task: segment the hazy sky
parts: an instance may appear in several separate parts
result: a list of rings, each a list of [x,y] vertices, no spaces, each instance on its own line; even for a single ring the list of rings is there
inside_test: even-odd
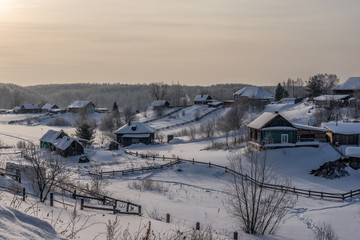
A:
[[[188,85],[207,85],[232,82],[262,85],[274,85],[290,77],[307,79],[317,73],[333,73],[338,75],[343,83],[349,76],[360,76],[360,0],[354,0],[214,0],[0,0],[0,82],[28,85],[55,83],[90,82],[122,83],[177,82]]]

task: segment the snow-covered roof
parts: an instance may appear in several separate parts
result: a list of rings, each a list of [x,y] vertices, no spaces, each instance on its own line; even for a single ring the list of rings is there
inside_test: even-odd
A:
[[[42,110],[49,110],[53,108],[53,107],[58,108],[55,104],[49,103],[47,103],[42,106]]]
[[[360,90],[360,77],[351,77],[348,79],[342,84],[335,87],[333,90]]]
[[[151,135],[149,134],[126,134],[121,137],[123,138],[147,138]]]
[[[68,108],[82,108],[86,106],[90,103],[92,102],[88,101],[82,101],[76,100],[78,101],[74,101],[70,106],[69,104]]]
[[[210,95],[206,94],[202,95],[197,95],[194,99],[194,101],[196,101],[200,102],[208,100],[208,98],[211,98]]]
[[[323,126],[323,127],[329,129],[331,132],[339,134],[347,135],[356,134],[360,134],[360,123],[358,122],[328,122],[320,124]]]
[[[139,122],[132,122],[129,124],[127,124],[120,128],[113,133],[118,134],[142,134],[153,133],[157,130],[143,123]]]
[[[317,101],[337,101],[345,99],[351,96],[347,95],[320,95],[322,96],[315,97],[314,100]]]
[[[41,142],[52,142],[58,138],[61,134],[62,133],[64,132],[60,131],[55,131],[50,129],[50,130],[47,131],[40,139]]]
[[[254,99],[272,99],[273,97],[271,94],[264,89],[260,87],[254,86],[247,86],[249,87],[245,87],[238,91],[233,94],[233,95],[237,95]]]
[[[292,127],[286,126],[275,126],[277,127],[272,127],[262,128],[262,130],[268,130],[272,131],[281,130],[297,130],[297,129]]]
[[[353,157],[360,158],[360,147],[346,147],[345,152],[346,155],[350,157]]]
[[[13,108],[13,111],[18,111],[22,108],[18,106],[17,106]]]
[[[21,106],[23,107],[21,108],[26,109],[39,109],[39,106],[36,104],[25,104]]]
[[[56,142],[54,143],[55,147],[61,150],[65,150],[75,141],[79,143],[80,144],[77,140],[77,139],[72,138],[67,136],[64,136],[64,137],[60,139]]]
[[[152,106],[155,107],[161,107],[166,105],[167,101],[165,100],[156,100],[152,102]]]
[[[279,113],[265,112],[262,114],[257,118],[250,123],[249,122],[248,127],[257,129],[261,129],[263,127],[270,121],[279,115],[282,116]]]
[[[310,126],[296,123],[292,123],[297,129],[312,130],[326,132],[328,132],[328,129],[323,128],[319,127]]]

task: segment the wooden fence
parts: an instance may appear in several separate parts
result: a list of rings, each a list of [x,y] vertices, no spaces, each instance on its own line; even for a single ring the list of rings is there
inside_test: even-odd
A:
[[[9,169],[6,169],[0,168],[0,175],[4,176],[8,176],[12,178],[16,181],[20,183],[21,183],[21,177],[20,170],[17,169],[15,172],[10,171],[9,173]]]
[[[216,167],[222,169],[226,172],[228,172],[239,176],[245,180],[257,185],[262,188],[272,189],[273,190],[287,192],[310,197],[318,197],[322,199],[338,199],[343,200],[354,197],[360,195],[360,189],[352,190],[348,192],[342,193],[332,193],[320,191],[316,191],[309,189],[303,189],[294,187],[278,185],[267,183],[258,182],[258,181],[248,176],[227,167],[216,164],[209,162],[204,162],[179,158],[173,158],[162,156],[158,156],[143,154],[137,152],[133,152],[125,150],[125,153],[136,156],[155,159],[170,160],[170,163],[165,164],[154,167],[149,167],[146,170],[158,169],[163,168],[166,166],[172,166],[179,163],[184,162],[195,164],[207,165],[209,167]],[[124,170],[108,172],[102,172],[102,174],[114,174],[124,172],[128,173],[137,171],[128,170]],[[139,169],[138,171],[144,171]]]

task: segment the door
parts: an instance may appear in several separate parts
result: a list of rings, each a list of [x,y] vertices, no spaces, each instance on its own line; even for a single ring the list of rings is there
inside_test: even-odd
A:
[[[288,136],[290,135],[286,134],[281,134],[281,143],[288,143]]]

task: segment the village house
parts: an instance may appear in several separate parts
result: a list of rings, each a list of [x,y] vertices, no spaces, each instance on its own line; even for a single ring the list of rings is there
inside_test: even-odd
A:
[[[40,148],[47,149],[51,151],[55,151],[60,155],[64,157],[74,156],[84,154],[84,148],[77,139],[69,137],[68,135],[61,130],[61,131],[48,130],[40,139]]]
[[[41,111],[41,107],[40,109],[39,105],[35,104],[25,104],[21,106],[20,107],[16,112],[19,113],[40,113]]]
[[[95,111],[95,106],[92,102],[88,101],[82,101],[76,100],[78,101],[75,101],[70,105],[67,107],[69,112],[76,113],[94,113]]]
[[[251,143],[259,148],[271,148],[294,147],[305,147],[303,146],[318,147],[319,145],[319,141],[326,141],[326,134],[327,130],[325,129],[299,124],[292,123],[280,114],[277,112],[273,113],[269,112],[265,112],[249,124]]]
[[[165,108],[169,108],[170,107],[170,103],[166,100],[156,100],[154,101],[153,101],[151,105],[154,111],[155,110],[161,110]]]
[[[264,89],[260,87],[254,86],[247,86],[249,87],[245,87],[238,91],[233,94],[234,98],[235,101],[248,100],[250,99],[254,101],[257,101],[265,103],[269,103],[274,100],[274,99],[273,95],[268,92]]]
[[[41,108],[42,112],[49,112],[58,110],[59,108],[56,104],[48,103],[44,104]]]
[[[337,86],[332,89],[335,95],[349,95],[354,96],[359,95],[360,91],[360,77],[350,77],[342,84]]]
[[[350,146],[352,147],[346,147],[345,152],[345,154],[349,162],[349,166],[356,170],[360,169],[360,147],[356,147]]]
[[[205,105],[209,103],[212,99],[210,95],[206,94],[200,94],[202,95],[197,95],[194,99],[194,104],[197,105]]]
[[[330,142],[334,145],[359,145],[360,143],[360,123],[358,122],[333,122],[335,121],[331,122],[321,123],[322,127],[328,129],[327,135]]]
[[[132,144],[139,143],[150,144],[154,139],[154,133],[157,130],[143,123],[139,122],[129,122],[129,123],[120,128],[113,133],[117,135],[117,140],[120,144],[124,146],[128,146]]]
[[[334,107],[345,107],[349,105],[349,103],[350,95],[322,95],[317,97],[316,97],[313,99],[316,106],[319,107],[331,108]]]

